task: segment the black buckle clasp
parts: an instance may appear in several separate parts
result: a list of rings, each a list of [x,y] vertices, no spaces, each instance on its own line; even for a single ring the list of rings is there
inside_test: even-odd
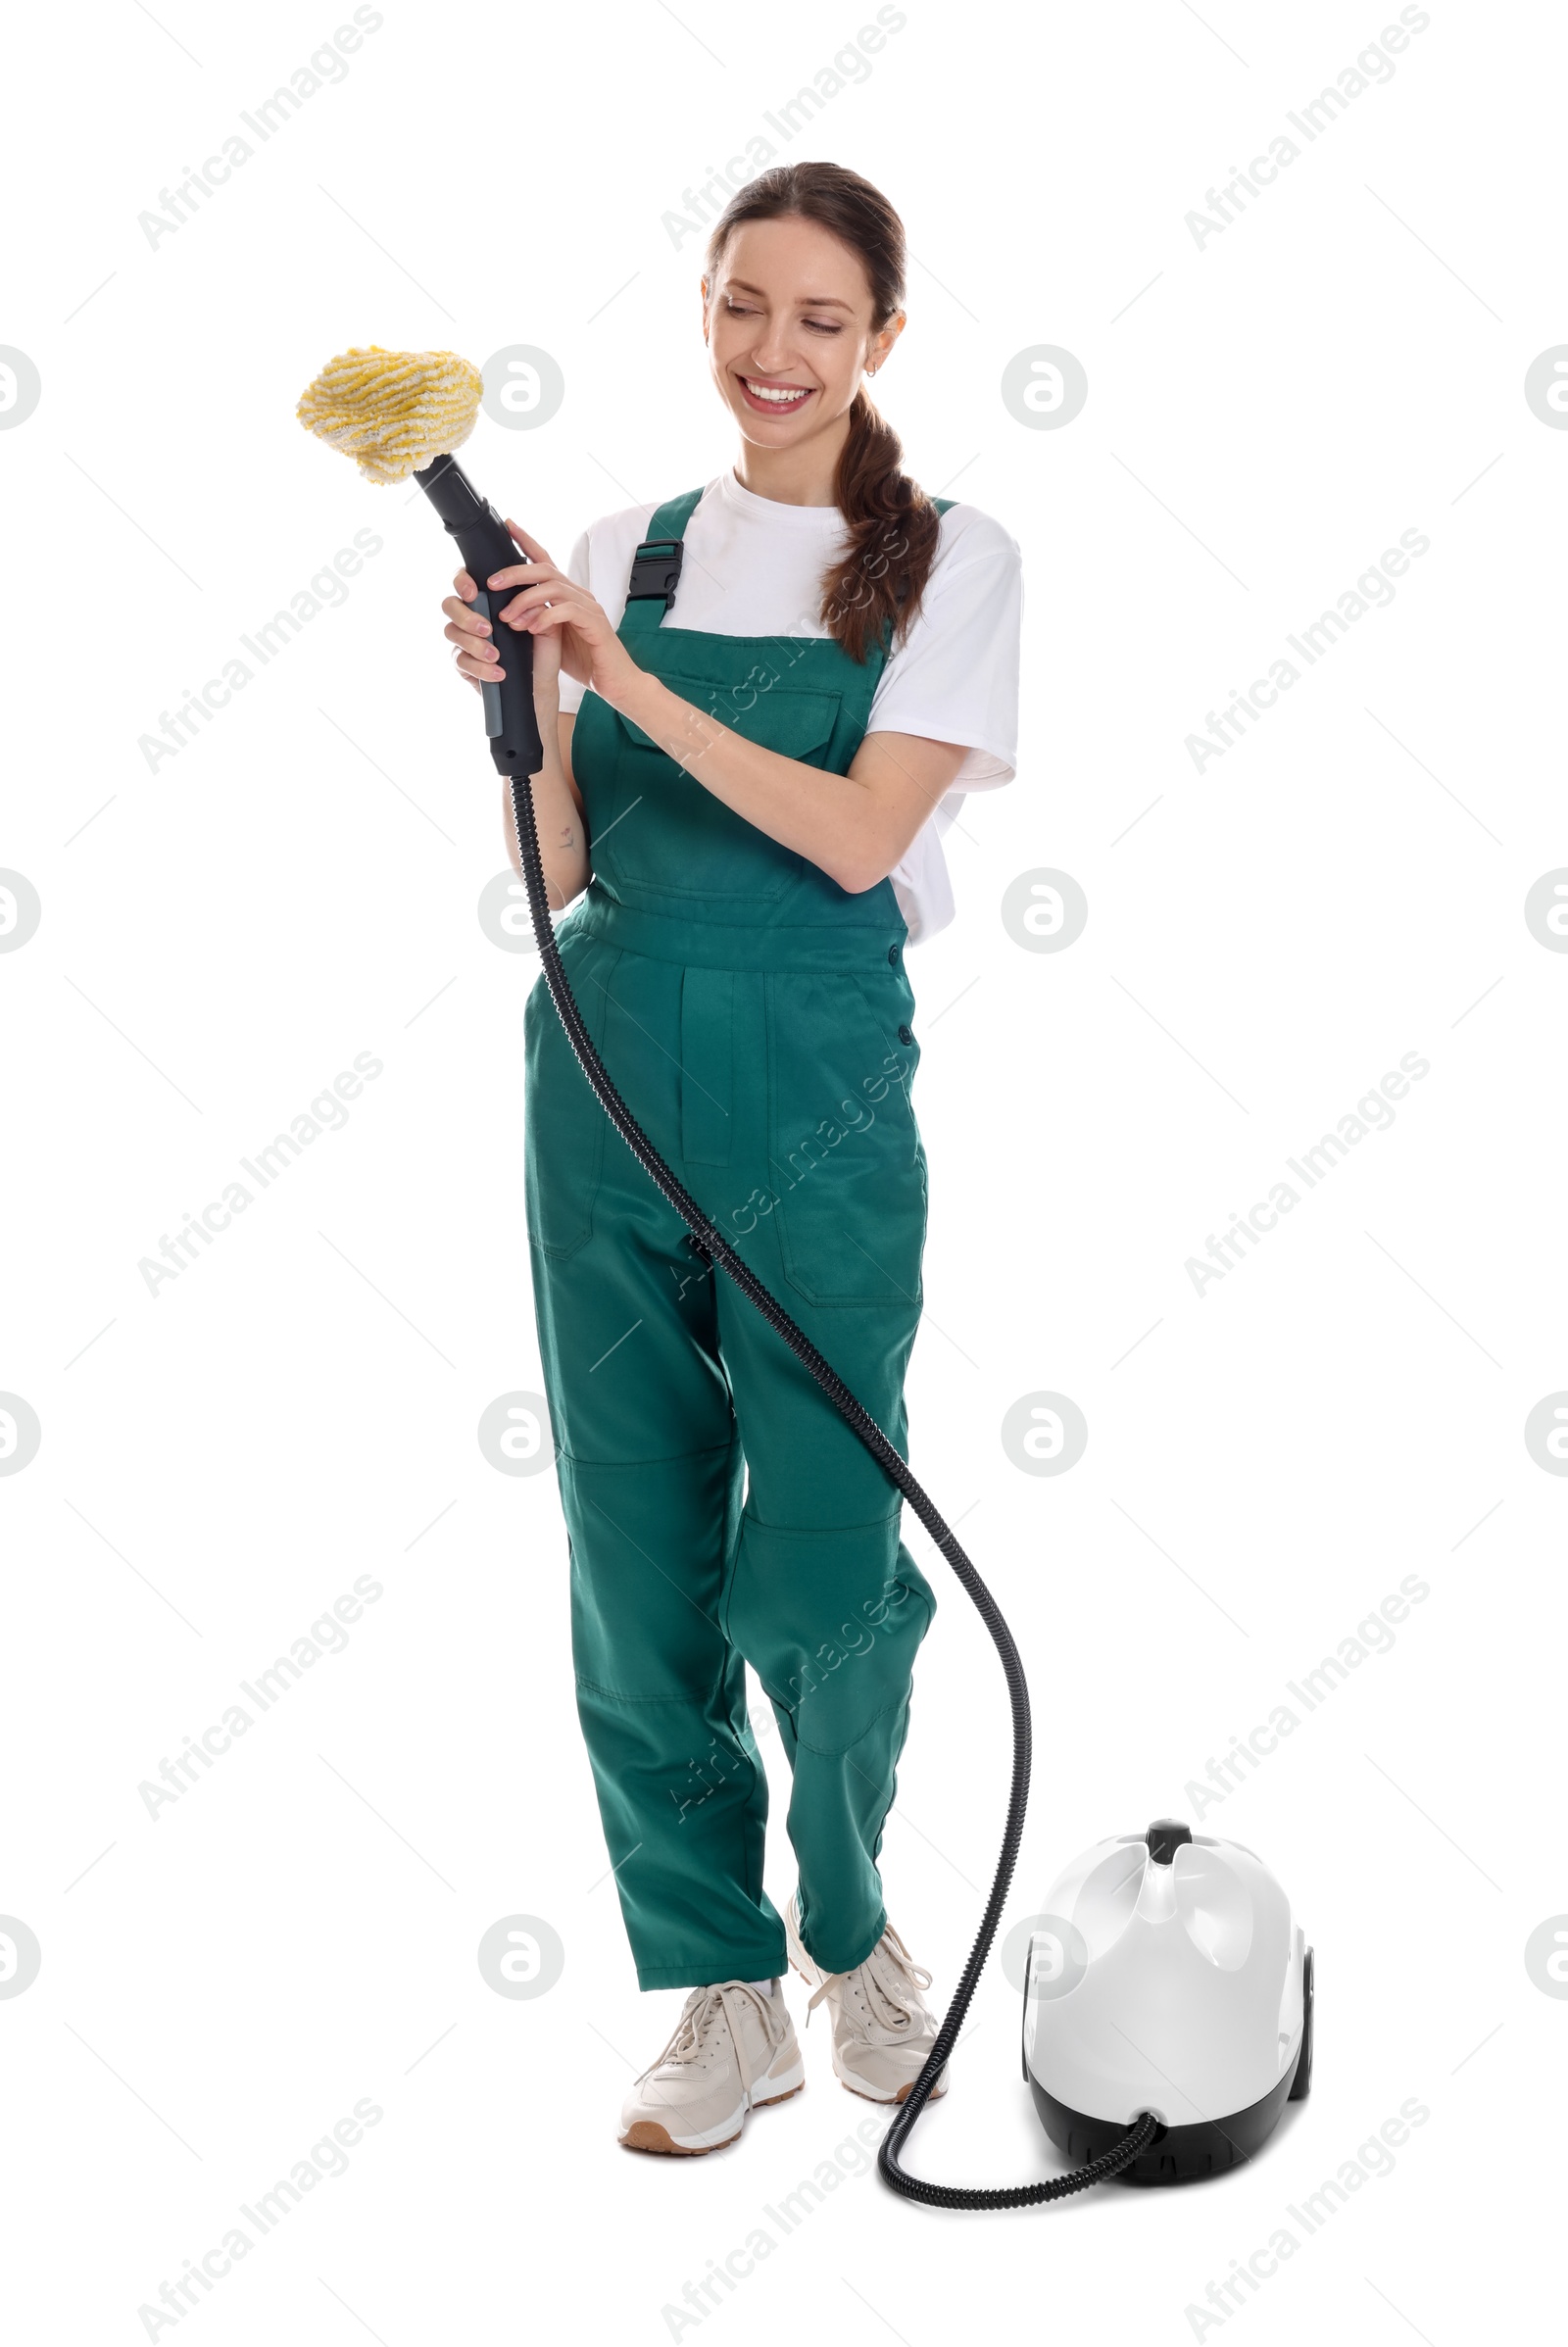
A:
[[[640,542],[635,554],[629,577],[626,601],[661,599],[667,611],[674,601],[683,559],[683,542],[676,539],[659,539]]]

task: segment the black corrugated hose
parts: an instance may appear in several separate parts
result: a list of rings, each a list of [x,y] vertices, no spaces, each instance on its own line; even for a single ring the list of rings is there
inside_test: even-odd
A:
[[[556,946],[537,839],[530,780],[516,771],[511,777],[514,813],[534,936],[552,1000],[582,1071],[620,1137],[688,1228],[698,1253],[728,1276],[800,1360],[920,1520],[977,1608],[998,1649],[1007,1685],[1014,1733],[1011,1781],[1003,1844],[979,1931],[927,2061],[886,2131],[878,2155],[878,2172],[895,2192],[927,2206],[968,2210],[1023,2208],[1061,2198],[1115,2176],[1132,2164],[1156,2132],[1156,2119],[1146,2113],[1112,2149],[1066,2176],[1023,2186],[967,2188],[940,2185],[909,2175],[899,2157],[956,2041],[1000,1922],[1021,1842],[1031,1769],[1031,1718],[1025,1676],[1013,1638],[988,1588],[902,1456],[814,1345],[741,1258],[662,1157],[621,1099],[585,1025]]]

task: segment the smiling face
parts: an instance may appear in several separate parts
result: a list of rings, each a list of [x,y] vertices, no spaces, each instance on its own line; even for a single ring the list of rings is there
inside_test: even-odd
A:
[[[823,437],[842,442],[849,411],[864,370],[878,367],[904,325],[902,312],[877,330],[866,270],[859,256],[831,232],[798,216],[741,222],[731,234],[712,281],[704,279],[705,331],[714,379],[746,441],[760,451],[793,450]]]

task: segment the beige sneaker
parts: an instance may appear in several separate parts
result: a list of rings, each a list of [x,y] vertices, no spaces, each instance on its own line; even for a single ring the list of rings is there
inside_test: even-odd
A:
[[[833,2068],[844,2086],[876,2102],[904,2102],[931,2051],[938,2027],[919,1993],[931,1984],[931,1974],[913,1964],[900,1936],[889,1926],[869,1958],[849,1974],[825,1974],[806,1951],[800,1936],[798,1899],[792,1896],[785,1918],[790,1964],[814,1987],[808,2014],[826,2001],[832,2021]],[[950,2066],[945,2066],[932,2092],[932,2100],[946,2092]]]
[[[780,1982],[775,1980],[771,1996],[737,1979],[692,1990],[664,2051],[636,2083],[621,2109],[619,2142],[628,2149],[664,2154],[697,2155],[737,2140],[749,2110],[793,2096],[804,2085],[804,2064]]]

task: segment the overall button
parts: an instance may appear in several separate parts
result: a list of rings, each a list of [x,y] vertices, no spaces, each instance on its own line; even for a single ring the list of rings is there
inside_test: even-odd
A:
[[[906,1024],[902,1024],[898,1031],[900,1042],[906,1046],[911,1046],[914,1041],[912,1030]]]
[[[897,965],[899,958],[899,948],[895,945],[889,948],[887,957],[890,965]]]

